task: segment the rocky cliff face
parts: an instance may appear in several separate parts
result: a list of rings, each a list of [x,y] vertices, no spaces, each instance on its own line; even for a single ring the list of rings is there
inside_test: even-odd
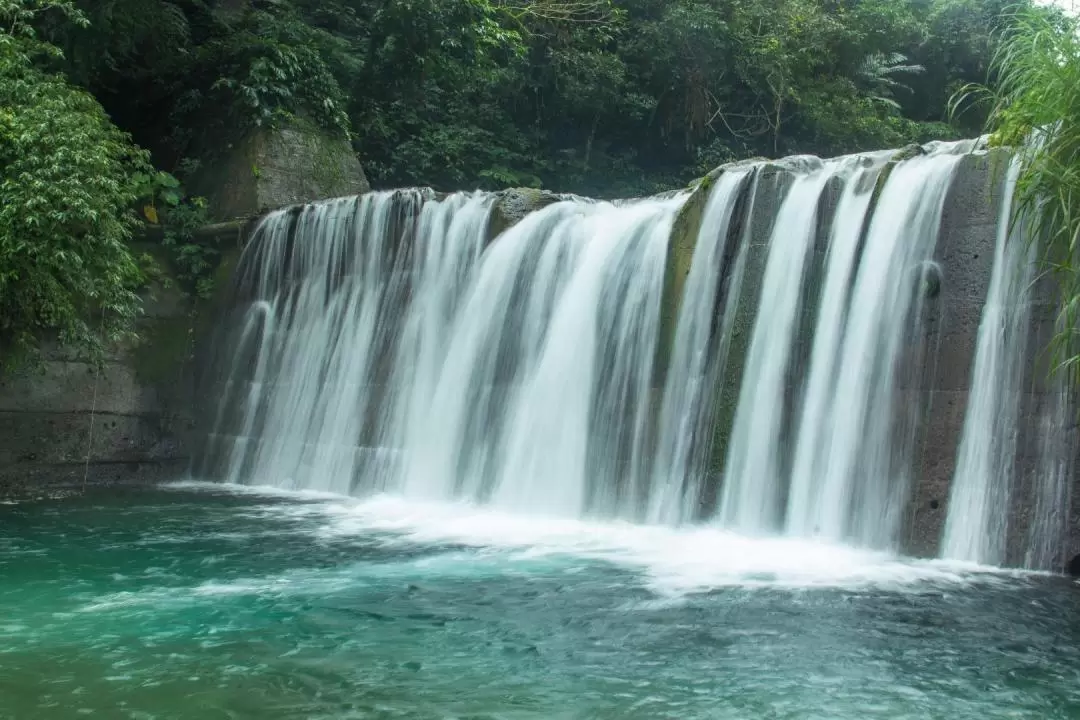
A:
[[[364,193],[371,189],[366,176],[348,140],[299,122],[289,127],[257,129],[215,161],[209,163],[196,182],[196,190],[208,198],[211,212],[219,221],[260,214],[284,206],[320,199]]]
[[[140,343],[126,347],[113,347],[101,368],[69,354],[62,348],[47,348],[41,366],[0,380],[0,495],[32,493],[53,489],[131,482],[151,482],[179,477],[188,465],[185,438],[193,426],[189,403],[191,392],[191,360],[194,348],[194,305],[175,287],[156,283],[145,292],[145,317],[139,322]]]

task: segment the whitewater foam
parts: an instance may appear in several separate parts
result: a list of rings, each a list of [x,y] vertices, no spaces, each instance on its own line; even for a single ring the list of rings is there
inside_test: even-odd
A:
[[[991,583],[1024,577],[1030,574],[961,562],[911,559],[881,551],[863,550],[823,541],[786,537],[748,537],[710,526],[677,528],[657,525],[638,525],[622,521],[593,521],[554,517],[528,516],[461,503],[423,503],[384,494],[367,500],[252,486],[231,486],[187,482],[170,487],[300,500],[303,504],[279,503],[259,507],[261,512],[314,519],[309,532],[322,542],[353,536],[374,536],[385,545],[445,547],[446,552],[420,562],[408,561],[394,573],[417,575],[468,572],[467,565],[484,564],[489,572],[505,571],[541,560],[582,560],[613,565],[638,573],[645,588],[664,599],[728,588],[757,588],[881,590],[917,590],[926,584]],[[387,574],[373,564],[364,569],[352,568],[351,573]],[[549,572],[551,564],[534,565],[536,572]]]

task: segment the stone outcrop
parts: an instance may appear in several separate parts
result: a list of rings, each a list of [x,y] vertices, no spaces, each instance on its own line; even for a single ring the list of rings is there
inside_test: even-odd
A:
[[[258,128],[206,167],[192,183],[196,192],[207,197],[212,216],[221,220],[257,215],[273,209],[307,201],[365,193],[371,188],[348,139],[331,135],[306,123],[297,122],[287,128]]]
[[[531,188],[513,188],[500,192],[498,201],[493,205],[488,226],[488,241],[490,242],[531,213],[539,210],[563,199],[560,195],[548,191]]]

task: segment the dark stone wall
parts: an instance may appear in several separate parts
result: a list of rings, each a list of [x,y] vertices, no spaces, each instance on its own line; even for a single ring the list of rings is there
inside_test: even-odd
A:
[[[174,284],[155,283],[144,294],[145,315],[138,324],[139,343],[111,348],[100,368],[57,347],[46,348],[41,366],[0,378],[0,496],[28,494],[93,485],[159,481],[178,478],[187,470],[186,440],[193,427],[189,406],[194,339],[195,307]]]
[[[909,509],[905,543],[907,551],[920,556],[936,556],[948,510],[949,490],[964,422],[979,327],[992,273],[1002,189],[1010,157],[1002,151],[964,156],[958,168],[945,204],[935,258],[940,268],[941,283],[937,297],[928,298],[920,346],[913,349],[913,357],[920,365],[908,374],[909,384],[901,390],[899,407],[922,418],[917,428],[914,470],[916,482]]]
[[[991,277],[1006,170],[1011,156],[1002,150],[964,157],[946,202],[936,258],[941,270],[940,293],[929,302],[916,381],[905,389],[905,401],[918,403],[921,421],[915,466],[917,482],[910,506],[905,546],[914,555],[936,556],[949,507],[949,492],[972,384],[974,360],[982,315]],[[1056,287],[1051,277],[1042,277],[1032,289],[1025,376],[1022,385],[1015,474],[1008,525],[1007,562],[1011,565],[1024,565],[1036,499],[1045,432],[1042,422],[1057,392],[1047,353],[1057,311]],[[1063,523],[1060,551],[1052,566],[1061,569],[1067,558],[1080,550],[1077,522]],[[1074,427],[1060,427],[1066,447],[1077,447]]]

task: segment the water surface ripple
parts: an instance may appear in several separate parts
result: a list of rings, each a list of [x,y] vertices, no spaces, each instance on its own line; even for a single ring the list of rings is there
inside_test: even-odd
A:
[[[936,562],[914,562],[875,553],[788,541],[749,540],[707,528],[683,530],[499,515],[462,507],[420,506],[389,498],[361,502],[332,497],[239,492],[192,485],[0,506],[0,717],[22,720],[86,717],[152,719],[277,718],[673,718],[1080,718],[1080,588],[1065,579]]]

